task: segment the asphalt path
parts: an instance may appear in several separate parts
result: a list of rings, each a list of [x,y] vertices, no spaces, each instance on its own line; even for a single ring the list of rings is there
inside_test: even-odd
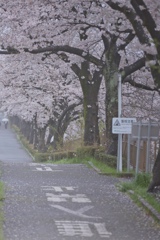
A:
[[[15,134],[9,129],[0,128],[0,155],[2,174],[2,178],[6,187],[6,195],[3,208],[5,220],[4,225],[4,230],[5,240],[75,240],[88,239],[97,240],[101,239],[120,240],[147,240],[151,239],[160,240],[160,228],[154,223],[153,219],[145,214],[143,210],[136,206],[128,196],[118,191],[116,184],[120,181],[112,177],[103,176],[81,164],[73,165],[38,164],[33,162],[32,159],[17,140]]]

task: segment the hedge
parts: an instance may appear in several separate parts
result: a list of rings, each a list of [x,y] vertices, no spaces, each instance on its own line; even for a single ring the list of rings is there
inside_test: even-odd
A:
[[[75,152],[71,152],[65,151],[67,152],[63,152],[47,153],[36,153],[35,156],[35,161],[38,162],[43,162],[51,160],[51,161],[55,161],[68,158],[72,158],[75,157]]]

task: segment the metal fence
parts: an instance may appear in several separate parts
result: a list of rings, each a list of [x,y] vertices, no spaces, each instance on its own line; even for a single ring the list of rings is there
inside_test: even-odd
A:
[[[146,167],[147,149],[147,142],[146,140],[142,140],[140,145],[139,162],[139,169],[141,172],[145,172],[146,171]],[[151,152],[150,150],[149,163],[149,172],[151,172],[154,164],[155,158],[156,160],[156,155],[157,155],[160,144],[160,140],[156,140],[158,141],[151,141],[150,144]],[[130,145],[130,168],[134,169],[135,171],[136,167],[137,146],[137,142],[136,141],[132,141]],[[127,149],[128,147],[128,139],[127,141],[128,135],[124,135],[123,138],[123,146],[122,153],[124,158],[127,159],[128,155]]]

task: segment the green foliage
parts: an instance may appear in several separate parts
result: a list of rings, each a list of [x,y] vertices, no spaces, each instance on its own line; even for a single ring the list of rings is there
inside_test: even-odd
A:
[[[141,189],[140,191],[142,192],[142,189],[145,189],[145,192],[149,184],[151,179],[151,175],[149,174],[144,173],[140,173],[138,174],[137,174],[136,178],[132,179],[134,180],[129,182],[124,182],[120,184],[121,188],[120,186],[121,191],[124,191],[125,192],[129,190],[139,191],[139,189]]]
[[[77,148],[76,154],[77,158],[84,159],[82,158],[90,157],[94,157],[95,151],[96,151],[96,147],[92,146],[82,146],[84,147]]]
[[[63,152],[47,153],[36,153],[35,156],[35,161],[38,162],[54,161],[60,160],[63,159],[73,158],[75,155],[75,153],[73,152],[65,151],[67,152]]]
[[[28,140],[23,136],[21,135],[20,134],[19,138],[25,148],[34,156],[36,152],[36,151],[33,147],[33,145],[29,144]]]
[[[116,169],[117,165],[117,157],[115,156],[109,155],[105,153],[105,151],[104,147],[88,146],[84,146],[77,149],[76,154],[77,158],[83,159],[84,158],[90,157],[94,158],[102,163],[102,162],[108,166],[109,167]],[[123,159],[123,167],[125,168],[127,164],[126,162],[127,161]]]
[[[104,163],[113,168],[116,168],[117,164],[117,157],[115,156],[109,155],[105,153],[104,148],[100,148],[96,150],[95,153],[94,157],[98,160],[102,161]]]
[[[51,157],[50,154],[46,153],[37,153],[33,156],[35,157],[35,161],[38,162],[44,162],[50,160]]]
[[[116,168],[117,166],[117,156],[110,155],[105,153],[105,152],[104,148],[100,148],[96,149],[94,157],[99,160],[105,163],[109,166],[113,168]],[[123,159],[123,168],[126,168],[127,164],[127,163],[126,159]]]
[[[105,163],[94,158],[91,158],[90,160],[92,164],[93,165],[98,169],[100,170],[102,174],[110,175],[115,176],[116,176],[117,173],[115,168],[113,168],[109,166]]]
[[[4,222],[3,209],[2,211],[3,207],[4,193],[4,185],[1,181],[0,184],[0,240],[3,240],[4,239],[3,232],[3,222]]]
[[[0,183],[0,201],[3,201],[4,199],[4,185],[1,181]]]
[[[12,125],[12,127],[17,134],[20,135],[21,135],[20,129],[15,125]]]
[[[134,180],[129,182],[123,182],[118,185],[118,188],[123,192],[128,192],[131,197],[137,204],[141,206],[141,201],[140,203],[139,197],[140,197],[150,204],[156,211],[160,212],[160,207],[159,203],[156,199],[154,195],[152,194],[147,193],[147,189],[150,182],[151,176],[150,174],[143,173],[139,173]]]
[[[130,190],[134,190],[134,184],[133,184],[130,182],[124,182],[119,185],[118,186],[119,190],[123,192],[126,192]]]
[[[151,180],[151,175],[150,174],[142,173],[141,174],[137,174],[137,175],[134,182],[135,184],[135,185],[139,186],[143,188],[147,188],[148,187]]]
[[[95,158],[105,163],[109,166],[115,168],[116,168],[117,164],[117,157],[115,156],[109,155],[104,153],[101,153],[97,155],[96,153]]]
[[[84,160],[74,157],[72,158],[66,158],[59,160],[57,160],[53,163],[60,164],[87,164],[87,159],[82,159]]]
[[[17,126],[13,125],[12,127],[16,133],[18,138],[25,148],[34,156],[34,155],[36,152],[36,151],[33,146],[33,145],[29,143],[27,139],[23,136],[20,130]]]

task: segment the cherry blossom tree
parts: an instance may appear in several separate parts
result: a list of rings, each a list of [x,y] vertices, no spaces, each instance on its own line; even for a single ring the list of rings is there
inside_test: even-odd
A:
[[[10,78],[3,81],[4,89],[1,95],[3,103],[3,107],[8,109],[8,115],[13,116],[18,115],[21,120],[20,122],[18,119],[18,123],[23,133],[31,143],[32,142],[36,146],[38,142],[38,149],[45,150],[45,142],[44,135],[45,137],[46,128],[54,122],[55,124],[59,121],[59,117],[63,115],[63,119],[65,116],[64,112],[67,113],[68,119],[65,123],[65,125],[63,120],[63,128],[61,128],[61,139],[63,139],[64,130],[63,129],[68,127],[69,122],[73,120],[72,113],[77,116],[78,112],[73,109],[78,105],[81,98],[81,92],[77,80],[72,79],[72,82],[68,70],[68,80],[62,71],[58,68],[54,69],[50,61],[44,65],[35,64],[35,62],[30,60],[32,62],[27,62],[27,61],[19,63],[17,56],[14,56],[14,62],[18,61],[18,64],[13,65],[14,64],[9,65],[10,57],[8,57],[4,63],[3,68],[1,75],[7,74]],[[19,70],[21,73],[21,69],[25,70],[21,76],[19,76]],[[33,73],[33,68],[35,69],[34,74]],[[57,130],[56,133],[60,137]],[[55,130],[56,129],[55,125],[53,126]],[[30,124],[30,130],[28,129]],[[15,69],[15,65],[16,65],[16,72]],[[66,110],[69,109],[69,112]],[[61,121],[62,123],[62,116]]]
[[[71,8],[66,2],[64,3],[68,10],[69,11],[73,12],[73,22],[72,18],[67,26],[78,26],[80,34],[87,41],[86,46],[90,40],[90,47],[93,43],[92,34],[97,34],[96,42],[101,42],[101,52],[103,48],[104,57],[102,58],[101,63],[94,56],[93,50],[88,47],[87,51],[93,54],[87,54],[81,49],[65,45],[51,46],[44,48],[33,50],[24,49],[31,53],[40,53],[49,51],[53,53],[63,51],[78,55],[90,61],[98,66],[102,66],[104,75],[106,80],[106,117],[107,137],[114,140],[109,151],[111,153],[116,153],[116,136],[111,134],[111,121],[113,116],[117,116],[117,77],[116,73],[120,70],[122,76],[122,80],[138,87],[142,87],[149,90],[155,90],[159,91],[156,84],[153,88],[140,83],[138,83],[131,78],[126,78],[131,74],[137,70],[145,66],[147,60],[151,60],[155,57],[155,53],[151,54],[145,51],[143,47],[140,50],[140,44],[146,44],[151,42],[146,42],[149,38],[148,34],[144,32],[143,26],[141,26],[144,34],[143,38],[136,33],[139,33],[135,25],[131,28],[132,23],[127,17],[122,15],[123,11],[119,10],[119,14],[114,21],[112,17],[108,25],[107,22],[108,19],[113,13],[110,8],[111,13],[104,14],[104,9],[107,10],[107,5],[102,1],[90,1],[86,3],[84,1],[80,4],[76,4]],[[115,10],[120,6],[120,8],[126,8],[125,2],[120,4],[113,1],[107,1],[107,4]],[[128,52],[127,48],[131,48],[133,57],[127,57]],[[95,18],[95,23],[92,17],[96,15],[101,16],[99,19]],[[151,49],[156,50],[155,46],[148,45],[151,52]],[[136,53],[133,49],[137,45]],[[127,64],[122,59],[123,56],[126,60]],[[152,74],[156,71],[151,68]],[[138,19],[136,24],[139,24]],[[79,45],[83,45],[80,42]],[[95,40],[95,35],[94,36],[94,42]],[[66,32],[68,32],[67,28]]]
[[[159,93],[160,85],[160,25],[159,18],[160,20],[159,1],[154,1],[150,2],[149,0],[144,1],[142,0],[131,0],[129,6],[128,4],[124,5],[117,1],[107,1],[108,4],[114,9],[124,14],[131,24],[143,48],[146,60],[150,62],[151,67],[150,67],[152,75],[155,85],[158,89]],[[153,191],[155,186],[160,185],[160,179],[159,175],[160,169],[160,148],[153,168],[153,178],[151,183],[147,191]]]
[[[146,1],[148,9],[142,1],[117,1],[113,0],[107,1],[70,1],[56,1],[25,1],[10,3],[8,6],[8,1],[4,1],[1,9],[2,17],[7,17],[5,21],[5,25],[1,24],[2,33],[2,47],[7,50],[0,51],[2,54],[17,53],[24,51],[35,54],[44,54],[44,57],[51,54],[57,54],[63,57],[62,52],[69,53],[69,64],[72,66],[76,63],[78,67],[84,60],[93,64],[102,71],[105,78],[106,86],[106,119],[107,137],[112,144],[109,148],[109,152],[115,154],[117,146],[117,136],[111,134],[111,118],[117,116],[117,72],[121,73],[123,83],[128,82],[136,87],[140,87],[144,89],[159,92],[158,77],[159,71],[158,69],[159,65],[157,51],[159,49],[150,26],[144,26],[143,23],[148,21],[152,26],[154,20],[154,33],[158,35],[158,31],[159,23],[157,20],[158,13],[152,15],[152,23],[150,14],[147,21],[143,15],[144,11],[148,14],[154,10],[159,4],[155,1]],[[146,63],[152,74],[154,81],[151,85],[147,83],[139,82],[132,76],[134,72],[143,67],[145,67]],[[143,78],[143,71],[140,70],[141,78]]]

